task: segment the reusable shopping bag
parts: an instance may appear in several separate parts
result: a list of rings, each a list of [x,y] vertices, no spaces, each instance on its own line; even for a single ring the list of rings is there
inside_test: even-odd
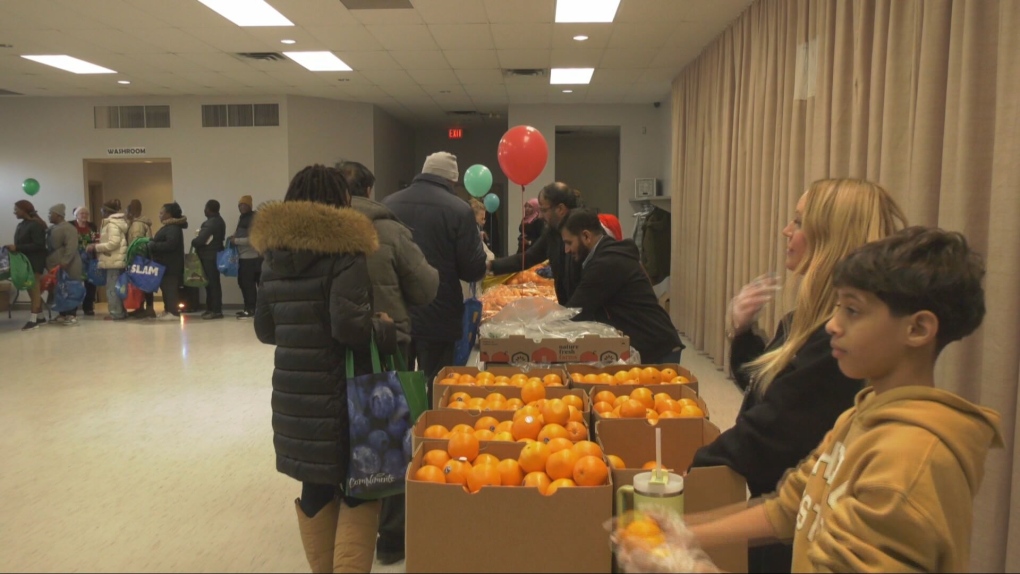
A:
[[[128,267],[126,274],[129,282],[140,290],[147,293],[153,293],[159,289],[161,281],[165,273],[165,266],[137,255]]]
[[[125,259],[125,263],[132,262],[138,255],[148,255],[148,248],[147,246],[151,239],[147,237],[141,237],[132,241],[128,248]]]
[[[141,308],[144,303],[144,296],[143,292],[133,285],[128,277],[128,273],[124,272],[118,278],[116,285],[116,290],[117,296],[121,299],[126,310],[133,310]]]
[[[483,306],[481,302],[476,295],[476,282],[471,282],[471,289],[472,296],[464,302],[464,312],[462,320],[462,338],[456,342],[454,352],[454,363],[457,367],[466,365],[471,352],[477,341]]]
[[[192,250],[185,256],[184,267],[184,275],[183,282],[186,287],[204,287],[208,285],[208,280],[205,274],[200,257]]]
[[[107,281],[106,270],[98,267],[98,258],[83,255],[83,259],[86,281],[98,287],[106,286]]]
[[[83,303],[86,293],[86,289],[84,281],[71,278],[66,271],[60,270],[59,277],[54,292],[55,301],[51,307],[52,311],[59,312],[68,312],[73,311]]]
[[[227,248],[217,253],[216,261],[219,272],[223,275],[229,277],[237,277],[239,270],[239,254],[238,249],[234,246],[228,246]]]
[[[47,292],[53,289],[56,285],[58,281],[58,274],[61,268],[59,265],[51,269],[46,273],[42,274],[40,281],[40,291]]]
[[[31,263],[27,257],[22,253],[17,252],[10,254],[11,268],[10,272],[12,285],[18,290],[28,290],[34,287],[36,279]]]

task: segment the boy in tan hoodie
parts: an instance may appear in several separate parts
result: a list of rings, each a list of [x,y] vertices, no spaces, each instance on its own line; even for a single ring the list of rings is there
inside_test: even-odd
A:
[[[935,387],[934,361],[945,346],[972,333],[984,318],[983,265],[961,234],[914,226],[885,239],[864,245],[837,266],[834,277],[838,300],[834,314],[827,326],[834,354],[844,375],[867,380],[869,385],[857,395],[855,407],[845,412],[811,455],[787,473],[774,497],[737,513],[698,524],[698,517],[689,518],[695,540],[704,547],[741,540],[793,540],[793,572],[846,571],[903,571],[958,572],[968,570],[973,499],[981,485],[988,448],[1002,446],[998,414]]]

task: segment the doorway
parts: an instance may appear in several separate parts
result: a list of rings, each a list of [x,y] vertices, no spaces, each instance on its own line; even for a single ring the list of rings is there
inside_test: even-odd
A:
[[[555,142],[555,179],[579,190],[584,205],[599,212],[619,216],[620,144],[620,126],[557,126]]]

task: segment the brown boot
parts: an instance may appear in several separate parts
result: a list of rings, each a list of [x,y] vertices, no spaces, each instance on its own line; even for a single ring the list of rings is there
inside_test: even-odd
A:
[[[341,502],[334,546],[333,573],[370,573],[374,560],[374,554],[376,545],[380,506],[379,501],[363,502],[354,509]]]
[[[295,500],[295,507],[298,518],[300,533],[306,556],[313,574],[333,573],[334,542],[337,534],[337,527],[339,504],[335,499],[324,507],[313,517],[309,518],[301,508],[298,500]]]

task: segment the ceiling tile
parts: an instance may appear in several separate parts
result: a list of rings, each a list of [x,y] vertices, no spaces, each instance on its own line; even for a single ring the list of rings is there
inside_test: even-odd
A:
[[[389,52],[380,50],[381,51],[369,51],[365,52],[359,51],[338,53],[338,55],[343,61],[356,70],[394,70],[402,68],[398,62],[390,56]]]
[[[386,85],[417,84],[414,80],[408,73],[403,70],[368,70],[361,72],[363,76],[373,83],[380,86]]]
[[[639,48],[655,48],[663,46],[676,30],[675,22],[667,20],[654,22],[640,23],[614,23],[608,47],[613,49],[626,48],[632,49]]]
[[[244,28],[234,26],[223,28],[187,28],[189,34],[214,47],[225,52],[251,52],[266,51],[263,41],[249,34]]]
[[[459,86],[460,80],[453,70],[448,69],[420,70],[412,69],[407,72],[417,83],[422,85],[439,84],[454,84]]]
[[[640,78],[644,71],[643,69],[623,68],[600,68],[596,69],[591,81],[591,85],[602,84],[622,83],[627,84],[635,82]]]
[[[383,50],[383,46],[362,24],[349,24],[351,25],[328,26],[319,26],[306,28],[307,32],[322,43],[325,49],[335,51],[360,51]]]
[[[88,8],[78,9],[81,3],[77,3],[71,7],[51,1],[43,1],[35,0],[31,2],[12,2],[6,1],[2,4],[5,11],[28,20],[30,28],[41,29],[58,29],[62,30],[77,29],[101,29],[105,26],[100,22],[88,16]]]
[[[511,24],[495,24],[491,26],[493,40],[497,49],[520,49],[524,48],[539,49],[546,49],[552,47],[552,35],[553,25],[548,23],[513,23]]]
[[[434,50],[438,49],[427,26],[423,25],[395,24],[397,25],[367,25],[366,27],[373,36],[388,50]]]
[[[500,67],[500,63],[495,50],[445,50],[443,53],[447,62],[455,69],[459,70],[476,69],[496,69]]]
[[[177,28],[148,28],[144,29],[124,30],[125,33],[141,39],[148,43],[158,47],[163,51],[174,53],[188,52],[197,53],[206,53],[218,51],[218,49],[204,42]]]
[[[434,40],[439,47],[444,50],[462,49],[467,50],[490,50],[495,48],[488,24],[433,24],[428,26]]]
[[[474,0],[414,0],[414,6],[421,17],[427,24],[455,24],[488,23],[488,19],[484,3]]]
[[[357,20],[366,25],[419,25],[425,23],[418,11],[411,9],[361,9],[350,12]]]
[[[517,49],[513,50],[497,50],[497,54],[501,67],[506,68],[549,68],[551,61],[550,54],[550,50],[528,49]]]
[[[89,43],[108,51],[121,54],[132,53],[140,54],[149,53],[161,53],[167,51],[136,37],[115,29],[104,30],[102,34],[96,34],[94,30],[81,30],[73,29],[64,31],[67,35]]]
[[[675,67],[670,67],[668,68],[650,68],[643,70],[641,76],[638,81],[643,82],[672,82],[679,72]]]
[[[250,69],[249,64],[245,61],[230,54],[221,52],[214,54],[179,54],[180,58],[214,71],[226,71],[246,69]],[[287,61],[276,62],[272,65],[297,65]]]
[[[639,68],[651,66],[651,61],[655,58],[659,51],[654,49],[607,49],[604,53],[599,67],[614,68]]]
[[[136,28],[150,28],[165,24],[150,13],[144,12],[122,0],[89,0],[87,4],[77,0],[46,0],[50,3],[56,3],[60,6],[73,11],[80,11],[106,26],[124,30],[128,30]]]
[[[484,97],[506,95],[506,89],[504,85],[495,85],[472,84],[468,85],[464,85],[463,88],[468,95],[472,97]]]
[[[456,75],[460,82],[466,85],[473,84],[494,85],[503,83],[503,77],[500,69],[482,69],[478,70],[455,70]]]
[[[485,0],[485,8],[491,23],[531,22],[553,22],[555,13],[555,0]]]
[[[557,48],[565,48],[578,47],[590,49],[595,48],[602,48],[608,45],[611,36],[615,25],[611,23],[588,23],[582,24],[571,23],[567,24],[554,24],[552,35],[552,47]],[[588,36],[588,39],[581,42],[572,39],[579,35]]]
[[[688,64],[696,58],[700,51],[700,48],[687,49],[667,48],[663,48],[653,58],[648,61],[647,66],[654,68],[674,68],[678,74]]]
[[[298,27],[313,27],[351,25],[360,25],[359,21],[353,15],[339,0],[272,0],[272,5]]]
[[[569,48],[571,49],[553,49],[551,53],[551,61],[550,65],[553,67],[589,67],[593,68],[598,67],[605,50],[597,49]]]
[[[128,0],[129,4],[142,11],[151,14],[158,19],[172,27],[182,28],[195,27],[219,27],[223,28],[236,27],[235,25],[210,9],[196,1],[179,1],[169,2],[165,0]]]
[[[296,50],[313,51],[327,50],[331,49],[305,29],[298,27],[285,28],[275,27],[250,27],[245,29],[249,35],[262,41],[267,51],[281,51],[285,50],[292,51]],[[294,40],[296,44],[284,44],[280,42],[284,39]]]
[[[448,69],[450,66],[445,57],[443,52],[436,50],[427,50],[423,51],[391,51],[390,54],[404,69],[410,70]]]

